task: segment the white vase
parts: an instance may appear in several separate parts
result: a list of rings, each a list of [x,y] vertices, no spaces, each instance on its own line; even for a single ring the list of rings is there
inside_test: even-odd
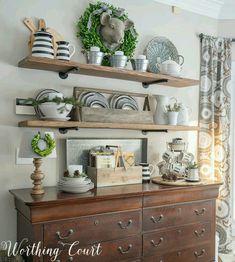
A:
[[[155,95],[154,97],[156,98],[157,104],[156,109],[154,115],[154,120],[155,124],[161,124],[163,125],[168,123],[168,120],[167,115],[165,109],[166,106],[169,105],[169,102],[171,98],[167,96],[163,95]]]
[[[171,125],[177,125],[178,117],[178,112],[167,112],[168,120],[168,124]]]

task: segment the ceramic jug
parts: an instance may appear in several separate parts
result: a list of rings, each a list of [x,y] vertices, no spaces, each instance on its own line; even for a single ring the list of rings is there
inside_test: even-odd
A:
[[[54,59],[54,51],[52,41],[53,35],[48,32],[45,31],[45,29],[40,30],[42,31],[36,31],[38,32],[34,33],[34,41],[32,49],[32,56],[39,57],[43,57],[47,58]]]
[[[58,46],[56,56],[57,59],[61,60],[65,60],[69,61],[74,54],[75,52],[75,47],[68,42],[64,41],[58,41],[56,42]]]
[[[154,171],[155,171],[155,167],[151,164],[145,163],[139,163],[140,166],[142,166],[142,181],[145,182],[150,182],[150,178]]]
[[[168,119],[165,108],[168,104],[169,105],[171,99],[176,99],[173,97],[171,97],[163,95],[155,95],[154,97],[156,98],[157,104],[156,109],[154,115],[154,120],[155,124],[167,125],[168,123]]]
[[[179,112],[178,117],[177,124],[182,125],[188,125],[189,123],[189,119],[192,113],[192,109],[191,108],[186,106],[183,104],[181,104],[181,110]]]

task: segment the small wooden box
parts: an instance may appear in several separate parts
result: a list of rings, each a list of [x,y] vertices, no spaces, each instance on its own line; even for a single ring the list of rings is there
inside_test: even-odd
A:
[[[147,124],[153,124],[153,113],[150,111],[143,111],[125,110],[121,109],[103,108],[98,108],[82,107],[81,110],[81,118],[83,122],[93,122],[114,123],[126,123]]]
[[[115,169],[111,168],[103,168],[99,169],[91,167],[88,167],[88,175],[89,177],[95,185],[95,187],[100,187],[111,186],[122,185],[135,184],[142,183],[142,167],[140,166],[133,166],[135,167],[130,167],[125,170],[124,167],[119,167]]]

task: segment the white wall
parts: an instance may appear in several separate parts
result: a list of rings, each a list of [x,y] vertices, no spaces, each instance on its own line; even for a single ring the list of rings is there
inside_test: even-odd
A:
[[[74,60],[85,62],[84,56],[80,53],[81,48],[80,42],[76,37],[76,22],[90,1],[80,0],[52,0],[48,1],[44,0],[22,0],[18,1],[10,0],[0,0],[0,21],[1,27],[0,40],[1,44],[0,53],[0,144],[1,151],[0,156],[0,241],[8,239],[16,240],[16,213],[14,206],[13,199],[8,192],[9,189],[31,187],[29,176],[33,169],[32,165],[22,166],[15,166],[15,149],[19,144],[23,128],[18,128],[17,123],[27,117],[14,115],[14,98],[19,97],[33,97],[40,89],[51,88],[61,91],[67,95],[71,95],[73,86],[83,86],[97,88],[117,89],[138,92],[145,92],[141,84],[132,82],[98,78],[71,74],[67,80],[61,80],[56,73],[17,68],[17,63],[28,54],[27,44],[29,36],[29,32],[21,21],[26,17],[37,18],[41,17],[45,18],[47,25],[59,31],[67,40],[76,45],[77,50]],[[133,1],[129,0],[110,0],[109,2],[126,9],[134,22],[139,35],[139,43],[135,54],[141,53],[148,42],[155,36],[165,36],[172,40],[178,49],[179,53],[185,57],[185,62],[183,74],[188,77],[199,79],[199,40],[196,34],[200,32],[217,35],[217,21],[212,19],[187,12],[183,12],[179,15],[172,15],[170,7],[152,1],[138,0]],[[51,186],[56,185],[58,178],[64,171],[65,153],[63,144],[65,136],[57,133],[58,141],[57,153],[59,158],[51,161],[45,160],[43,164],[43,170],[46,174],[44,185]],[[191,87],[183,89],[177,89],[153,85],[147,92],[173,95],[178,97],[183,102],[193,108],[192,120],[196,122],[198,113],[198,87]],[[165,143],[174,136],[182,136],[182,133],[171,133],[167,134],[153,133],[148,136],[150,141],[149,152],[149,162],[158,163],[160,154],[165,150]],[[79,132],[71,131],[67,136],[76,137],[142,137],[141,133],[136,131],[125,131],[115,130],[111,131],[97,130],[80,130]],[[190,137],[190,147],[192,151],[196,152],[196,138],[195,133],[184,133],[185,138]]]

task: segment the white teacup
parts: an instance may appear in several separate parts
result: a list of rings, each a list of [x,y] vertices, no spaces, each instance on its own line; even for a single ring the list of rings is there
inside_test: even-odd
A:
[[[180,175],[184,175],[185,173],[185,167],[182,165],[178,163],[175,163],[171,165],[170,171],[176,174]]]
[[[74,176],[74,173],[77,169],[81,174],[83,171],[83,165],[69,165],[68,168],[69,176],[72,177]]]

